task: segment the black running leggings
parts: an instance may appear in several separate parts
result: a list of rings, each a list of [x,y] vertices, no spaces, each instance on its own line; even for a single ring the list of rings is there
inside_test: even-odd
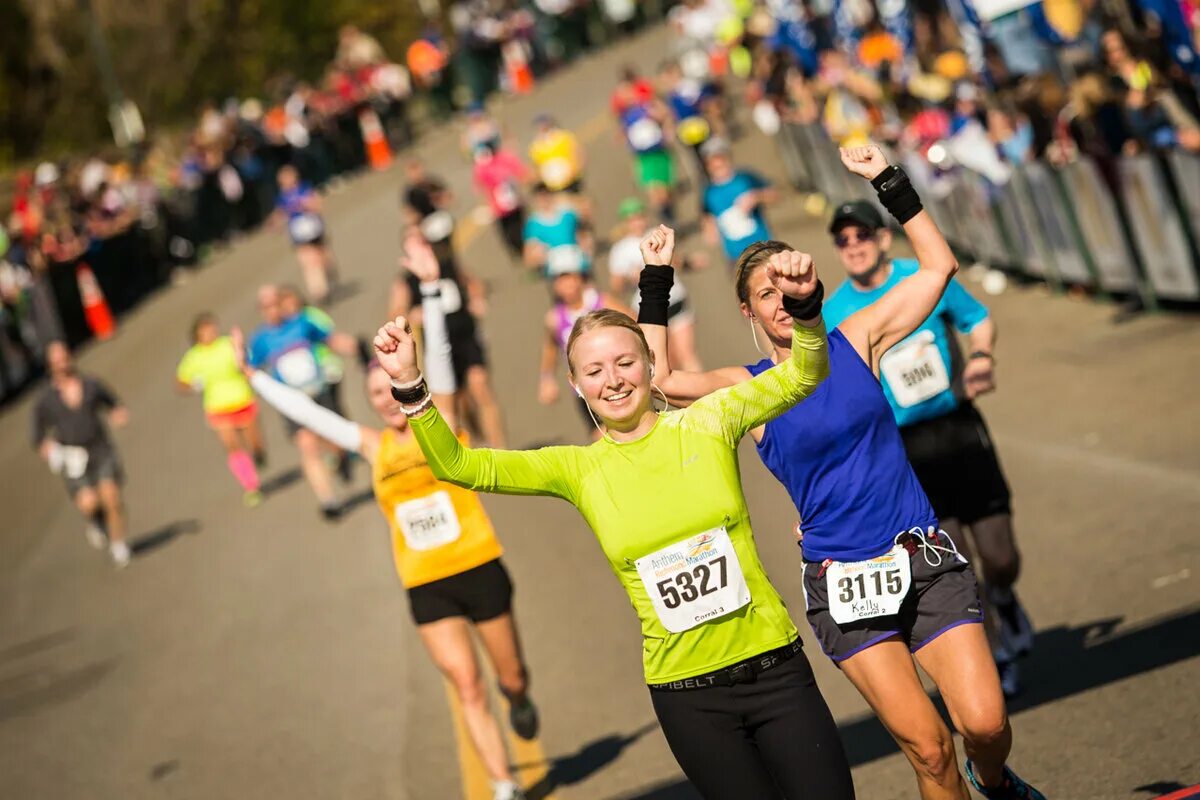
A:
[[[668,744],[687,777],[706,800],[773,800],[853,800],[855,795],[848,763],[834,720],[816,684],[811,668],[802,652],[757,677],[757,681],[733,686],[679,691],[650,690],[652,702]]]

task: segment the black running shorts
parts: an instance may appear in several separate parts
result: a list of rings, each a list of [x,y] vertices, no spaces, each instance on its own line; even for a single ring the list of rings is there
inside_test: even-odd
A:
[[[989,516],[1010,513],[1011,506],[1009,489],[984,420],[972,403],[966,401],[950,414],[900,428],[909,460],[939,519],[954,520],[966,525]]]
[[[837,623],[830,614],[827,581],[820,562],[805,561],[803,578],[808,620],[823,651],[835,662],[840,662],[877,643],[896,636],[915,652],[945,632],[962,624],[983,622],[974,571],[966,560],[951,552],[937,551],[937,555],[930,553],[930,559],[936,563],[941,555],[941,565],[931,566],[926,559],[924,551],[918,550],[910,556],[912,578],[909,591],[897,614],[870,618],[844,624]],[[953,551],[953,544],[945,533],[937,533],[937,544]]]
[[[451,358],[456,384],[460,390],[466,388],[466,379],[467,373],[473,366],[487,366],[486,354],[477,332],[473,331],[469,333],[454,333],[450,334]]]
[[[412,616],[417,626],[452,617],[465,617],[474,622],[483,622],[508,613],[511,609],[513,587],[508,573],[500,560],[496,559],[462,573],[408,589],[408,594]]]

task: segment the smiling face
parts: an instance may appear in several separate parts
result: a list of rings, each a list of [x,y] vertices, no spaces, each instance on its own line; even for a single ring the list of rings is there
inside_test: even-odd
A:
[[[408,426],[408,418],[401,410],[400,404],[394,398],[391,393],[391,383],[389,377],[381,368],[376,365],[369,370],[366,377],[366,388],[369,402],[374,410],[385,423],[391,427],[401,431],[406,430]]]
[[[885,230],[874,231],[861,225],[848,224],[839,228],[834,234],[834,243],[843,266],[851,278],[860,278],[872,273],[890,243],[890,233]]]
[[[602,324],[579,333],[574,332],[568,348],[571,380],[594,413],[607,428],[622,430],[633,429],[651,408],[650,379],[651,359],[643,338],[623,324]],[[604,312],[594,312],[580,320],[584,320]]]

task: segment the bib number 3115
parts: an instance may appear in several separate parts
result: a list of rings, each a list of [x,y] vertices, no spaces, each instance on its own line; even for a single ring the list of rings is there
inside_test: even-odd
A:
[[[680,633],[713,619],[726,615],[748,604],[751,597],[735,551],[725,527],[720,527],[685,539],[637,560],[635,565],[658,617],[668,632]]]
[[[911,567],[909,555],[903,546],[898,545],[885,555],[864,561],[848,563],[834,562],[826,570],[826,584],[829,600],[829,610],[835,622],[845,624],[864,619],[897,614],[911,584]]]

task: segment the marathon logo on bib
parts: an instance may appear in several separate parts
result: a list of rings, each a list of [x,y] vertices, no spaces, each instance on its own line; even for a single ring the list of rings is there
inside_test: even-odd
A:
[[[669,632],[680,633],[733,612],[749,604],[751,597],[735,551],[725,527],[721,526],[678,542],[637,560],[635,566],[662,624]]]
[[[908,553],[903,545],[897,545],[885,555],[864,561],[847,563],[832,562],[826,570],[826,579],[830,613],[837,624],[845,624],[864,619],[897,614],[911,584],[911,565]]]
[[[461,526],[448,492],[441,490],[425,497],[397,504],[394,510],[394,517],[410,549],[420,551],[430,550],[455,542],[461,535]]]
[[[888,351],[880,360],[880,372],[898,405],[903,408],[909,408],[936,396],[950,389],[950,382],[948,370],[932,331],[926,329],[918,332],[906,342]]]

